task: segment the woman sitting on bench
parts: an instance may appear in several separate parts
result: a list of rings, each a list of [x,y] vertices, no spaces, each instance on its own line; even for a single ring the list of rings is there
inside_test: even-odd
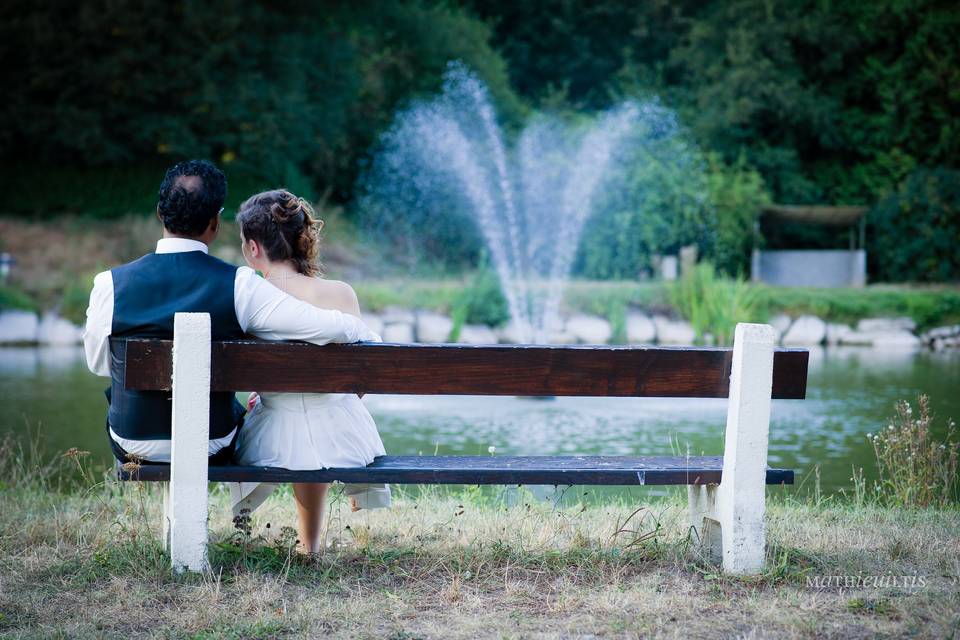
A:
[[[374,421],[357,395],[350,394],[283,393],[253,393],[250,398],[248,415],[238,437],[236,452],[237,464],[276,467],[292,470],[311,470],[334,467],[365,467],[385,451]],[[243,255],[250,267],[261,272],[266,280],[286,293],[324,309],[333,309],[360,317],[359,304],[354,290],[344,282],[326,280],[320,277],[319,255],[319,231],[322,225],[307,202],[284,190],[272,190],[252,196],[241,205],[237,218],[240,227]],[[307,553],[320,552],[322,543],[320,536],[328,483],[294,483],[293,488],[297,507],[300,548]],[[353,510],[391,506],[389,486],[382,485],[347,485],[345,490]],[[233,487],[235,515],[256,509],[277,485],[242,483]]]

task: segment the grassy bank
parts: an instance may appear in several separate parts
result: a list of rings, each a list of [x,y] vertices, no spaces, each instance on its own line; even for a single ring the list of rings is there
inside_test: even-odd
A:
[[[860,289],[847,288],[831,289],[774,287],[762,285],[747,285],[756,299],[754,320],[764,320],[779,312],[795,317],[808,313],[833,322],[854,323],[861,318],[905,316],[913,318],[920,329],[960,322],[960,287],[949,285],[933,286],[875,285]],[[571,280],[567,287],[564,301],[567,312],[584,312],[604,316],[613,321],[629,307],[655,313],[680,314],[671,301],[667,284],[656,282]],[[401,306],[431,309],[448,313],[456,307],[458,298],[465,287],[470,286],[470,277],[456,279],[430,280],[403,279],[369,280],[354,283],[361,301],[372,312],[388,306]]]
[[[0,308],[54,309],[78,323],[83,319],[93,276],[99,271],[151,252],[160,231],[157,221],[147,217],[133,217],[111,222],[70,216],[46,222],[27,222],[0,216],[0,251],[11,251],[17,260],[9,285],[0,289]],[[325,240],[324,259],[330,277],[346,279],[355,285],[363,307],[368,311],[378,311],[388,306],[429,309],[454,314],[463,306],[465,292],[474,292],[471,299],[473,322],[505,317],[505,308],[490,286],[490,278],[470,274],[444,277],[398,274],[397,268],[372,248],[358,241],[356,230],[340,219],[337,210],[324,213],[329,231]],[[793,316],[812,314],[830,321],[851,323],[863,317],[910,316],[922,329],[960,321],[960,287],[953,285],[930,286],[875,285],[862,289],[810,289],[746,285],[743,290],[752,302],[750,320],[759,321],[781,312]],[[649,312],[682,315],[666,284],[657,282],[572,280],[567,289],[564,303],[567,313],[583,312],[606,316],[614,325],[616,338],[627,309],[634,308]],[[228,222],[212,251],[228,261],[241,262],[236,229]]]
[[[569,499],[561,507],[515,490],[493,495],[467,489],[398,496],[392,511],[350,513],[340,501],[331,505],[328,540],[340,542],[319,558],[308,559],[292,554],[294,511],[290,494],[275,495],[256,515],[251,535],[235,534],[228,517],[226,492],[216,488],[211,511],[211,573],[174,577],[159,546],[160,500],[157,486],[87,481],[80,487],[69,485],[52,467],[12,465],[6,457],[0,503],[0,637],[99,637],[234,638],[332,637],[370,638],[579,637],[853,637],[892,636],[951,637],[960,622],[960,511],[898,509],[793,499],[793,490],[774,491],[768,509],[768,568],[760,577],[726,577],[704,559],[687,529],[681,497],[631,503],[581,504]],[[810,583],[825,576],[913,576],[909,586],[836,587]]]

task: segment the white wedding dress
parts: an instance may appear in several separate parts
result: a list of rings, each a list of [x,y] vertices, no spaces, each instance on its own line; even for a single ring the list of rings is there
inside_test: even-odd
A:
[[[239,465],[278,467],[291,470],[309,470],[365,466],[386,452],[373,419],[357,395],[349,394],[263,393],[246,417],[238,436],[235,457]],[[232,483],[231,488],[234,515],[240,515],[243,510],[254,511],[278,485],[262,483]],[[390,507],[391,502],[389,486],[382,484],[346,484],[344,490],[358,508]]]

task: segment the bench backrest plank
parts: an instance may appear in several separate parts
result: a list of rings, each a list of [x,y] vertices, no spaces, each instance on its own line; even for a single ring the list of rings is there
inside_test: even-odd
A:
[[[303,343],[254,341],[226,341],[212,344],[212,391],[240,391],[446,395],[451,394],[479,395],[727,398],[729,393],[732,353],[731,348],[583,346],[363,344],[317,346]],[[125,383],[128,389],[165,390],[171,389],[172,341],[132,339],[127,344]],[[796,349],[775,349],[772,397],[776,399],[804,399],[806,390],[808,351]]]

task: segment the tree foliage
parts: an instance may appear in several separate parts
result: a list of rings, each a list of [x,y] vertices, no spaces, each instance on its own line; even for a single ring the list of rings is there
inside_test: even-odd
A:
[[[0,12],[1,58],[12,90],[0,108],[0,154],[8,161],[42,161],[85,166],[161,163],[184,157],[209,157],[235,171],[253,174],[313,196],[328,192],[340,199],[349,197],[359,159],[403,99],[437,88],[442,69],[449,59],[462,59],[485,80],[507,116],[520,108],[508,85],[505,64],[489,45],[489,27],[460,8],[438,3],[372,1],[353,3],[306,1],[198,3],[118,0],[110,2],[6,2]]]
[[[886,281],[960,281],[960,253],[957,246],[960,234],[960,170],[917,170],[893,193],[880,202],[871,214],[870,222],[873,240],[870,270],[877,278]]]
[[[800,203],[870,203],[892,190],[916,165],[957,167],[960,162],[960,18],[955,2],[939,0],[884,0],[866,3],[842,3],[821,1],[717,0],[709,2],[628,2],[577,0],[552,0],[542,3],[516,3],[496,0],[472,3],[494,26],[494,41],[508,61],[514,87],[531,101],[550,103],[560,97],[574,105],[600,108],[624,96],[657,93],[678,110],[701,147],[721,154],[727,163],[741,159],[758,169],[777,201]]]
[[[759,202],[873,205],[868,240],[872,274],[885,279],[957,278],[955,269],[925,260],[921,244],[892,240],[914,224],[942,233],[955,233],[956,204],[918,185],[949,185],[960,162],[960,17],[955,0],[880,0],[873,2],[734,0],[648,0],[545,0],[533,3],[498,0],[224,1],[216,3],[110,0],[83,2],[13,0],[0,5],[0,57],[8,89],[0,109],[1,208],[5,211],[124,211],[141,205],[141,184],[125,195],[117,175],[145,175],[184,157],[207,157],[223,165],[237,184],[285,185],[307,196],[350,202],[367,154],[398,108],[410,99],[436,91],[447,62],[459,58],[488,84],[505,128],[514,130],[531,108],[586,113],[602,110],[623,99],[659,96],[665,106],[677,111],[705,170],[684,180],[649,167],[625,166],[633,191],[612,204],[617,212],[605,229],[590,229],[577,264],[582,274],[631,277],[644,268],[651,254],[693,241],[727,273],[745,270],[751,219]],[[477,239],[438,238],[439,252],[463,244],[468,258],[477,256]],[[827,232],[804,240],[823,247],[837,240]],[[35,197],[20,196],[23,184],[34,185]]]

